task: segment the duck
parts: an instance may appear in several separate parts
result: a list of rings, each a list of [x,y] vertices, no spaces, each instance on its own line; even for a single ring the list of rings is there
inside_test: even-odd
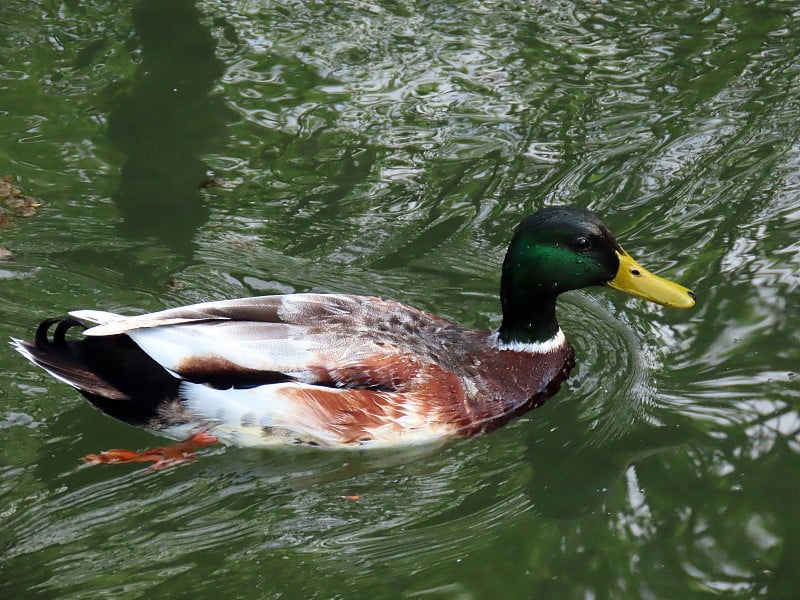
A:
[[[83,457],[90,464],[152,462],[155,469],[188,460],[198,448],[217,443],[244,446],[300,445],[327,448],[383,448],[429,443],[490,432],[545,402],[557,392],[575,364],[575,353],[557,322],[556,303],[562,292],[596,286],[608,287],[667,307],[691,308],[697,298],[691,290],[649,272],[628,254],[597,215],[583,208],[551,205],[525,217],[515,229],[502,264],[500,290],[502,318],[496,331],[472,329],[391,299],[338,293],[298,293],[213,301],[131,316],[96,310],[74,310],[67,317],[43,320],[30,342],[12,338],[12,346],[30,362],[79,391],[92,405],[114,418],[179,441],[175,444],[141,451],[115,449]]]

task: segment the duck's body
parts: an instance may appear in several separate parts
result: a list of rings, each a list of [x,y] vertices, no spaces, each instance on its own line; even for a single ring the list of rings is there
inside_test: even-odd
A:
[[[501,288],[504,321],[497,333],[469,329],[402,304],[373,297],[331,294],[300,294],[211,302],[131,317],[96,311],[74,311],[71,319],[44,321],[32,342],[13,340],[16,349],[33,362],[77,389],[95,405],[116,418],[176,437],[206,431],[223,441],[242,445],[299,444],[339,447],[377,447],[419,443],[491,430],[539,404],[556,392],[572,366],[574,354],[555,320],[556,295],[569,289],[605,284],[668,305],[688,307],[694,303],[693,294],[644,270],[628,256],[596,216],[576,208],[546,208],[520,223],[505,258]],[[92,325],[80,339],[68,339],[67,332],[73,325]]]
[[[244,445],[295,443],[335,447],[404,445],[490,430],[542,402],[556,391],[573,364],[573,350],[560,332],[552,341],[507,349],[498,344],[495,334],[466,328],[393,301],[350,295],[295,294],[212,302],[133,317],[93,311],[76,311],[71,315],[81,323],[98,323],[79,341],[66,340],[66,326],[47,337],[51,324],[43,324],[34,343],[16,342],[18,349],[52,374],[77,388],[96,406],[122,420],[180,438],[200,429],[210,430],[222,441]]]

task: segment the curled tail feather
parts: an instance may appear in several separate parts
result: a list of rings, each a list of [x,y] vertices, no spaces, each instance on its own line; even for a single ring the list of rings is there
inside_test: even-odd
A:
[[[126,422],[143,425],[148,424],[157,413],[161,403],[177,398],[178,380],[145,354],[129,337],[122,335],[69,339],[68,334],[74,327],[87,328],[82,321],[72,318],[56,318],[43,321],[38,327],[32,342],[12,338],[11,344],[20,354],[58,379],[74,387],[98,408]]]

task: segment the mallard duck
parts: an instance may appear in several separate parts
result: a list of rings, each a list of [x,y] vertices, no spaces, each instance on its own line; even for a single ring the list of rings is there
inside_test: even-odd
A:
[[[490,431],[540,404],[557,391],[574,364],[574,352],[556,320],[556,299],[562,292],[601,284],[667,306],[685,308],[695,305],[692,291],[650,273],[627,254],[595,213],[572,207],[548,207],[528,216],[517,226],[503,262],[500,289],[503,321],[496,332],[471,329],[392,300],[353,295],[304,293],[215,301],[134,316],[91,310],[74,310],[67,319],[49,319],[39,325],[33,341],[11,340],[17,351],[56,378],[74,387],[99,409],[117,419],[186,441],[176,445],[140,452],[116,450],[86,457],[91,462],[153,461],[162,466],[186,458],[194,448],[217,442],[242,445],[304,444],[314,446],[372,448],[414,444]],[[81,338],[67,334],[74,326],[85,327]]]

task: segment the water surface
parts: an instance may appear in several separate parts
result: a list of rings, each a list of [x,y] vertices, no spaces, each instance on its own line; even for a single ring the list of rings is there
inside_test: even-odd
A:
[[[81,468],[78,457],[102,448],[158,446],[161,438],[115,422],[6,348],[0,360],[0,594],[10,598],[189,597],[314,598],[559,598],[794,597],[798,588],[800,445],[800,242],[800,12],[792,2],[525,2],[521,1],[366,2],[54,2],[11,2],[0,17],[0,176],[11,175],[24,193],[43,203],[34,216],[16,216],[8,206],[0,242],[14,257],[0,263],[0,337],[29,337],[39,320],[77,307],[140,312],[205,300],[270,293],[342,291],[392,297],[470,326],[497,327],[499,266],[511,231],[522,216],[542,206],[568,203],[596,210],[642,263],[695,289],[700,300],[693,311],[672,311],[603,290],[569,293],[559,305],[562,324],[580,359],[567,386],[545,406],[490,435],[429,448],[377,453],[208,449],[195,463],[151,474],[136,467]]]

